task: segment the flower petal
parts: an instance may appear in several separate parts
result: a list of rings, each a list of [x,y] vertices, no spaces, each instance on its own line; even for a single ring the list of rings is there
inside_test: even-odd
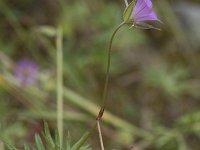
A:
[[[138,0],[134,8],[132,16],[134,17],[141,14],[146,14],[151,12],[152,10],[152,2],[149,0]]]
[[[155,13],[156,12],[152,12],[149,14],[145,15],[137,16],[137,18],[135,18],[137,22],[148,21],[152,21],[150,20],[155,21],[159,21],[160,23],[160,21]]]
[[[157,21],[161,22],[158,18],[155,12],[154,13],[152,6],[153,8],[151,0],[138,0],[133,10],[132,15],[134,22],[138,22],[151,21]]]
[[[135,25],[136,28],[145,29],[152,29],[161,30],[158,28],[154,27],[154,26],[144,22],[136,22]]]

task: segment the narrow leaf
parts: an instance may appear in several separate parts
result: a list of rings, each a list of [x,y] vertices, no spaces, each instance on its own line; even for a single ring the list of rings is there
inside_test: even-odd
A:
[[[50,147],[51,148],[53,149],[55,146],[55,144],[51,135],[50,132],[48,125],[45,121],[44,123],[44,137],[47,143]]]
[[[90,136],[91,132],[86,132],[79,140],[79,141],[74,144],[71,150],[79,150],[84,143],[85,143],[89,136]]]
[[[37,134],[35,135],[35,139],[36,145],[38,150],[45,150],[43,143],[39,135]]]
[[[58,130],[56,130],[55,133],[55,150],[59,149],[61,147],[60,144],[60,140]]]
[[[7,143],[6,144],[7,148],[10,150],[18,150],[18,149],[11,145]]]
[[[66,150],[71,150],[71,137],[69,132],[68,132],[66,144]]]
[[[28,144],[24,144],[24,150],[30,150],[30,148]]]
[[[92,150],[89,145],[85,145],[87,146],[83,146],[79,149],[82,150]]]

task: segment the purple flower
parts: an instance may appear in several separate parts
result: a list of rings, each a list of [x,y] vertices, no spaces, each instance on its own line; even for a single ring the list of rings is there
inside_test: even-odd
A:
[[[134,7],[131,15],[134,21],[134,26],[148,29],[153,28],[154,28],[153,26],[145,22],[148,21],[156,21],[161,22],[158,18],[156,14],[153,10],[153,6],[151,0],[137,0],[135,7]]]
[[[19,61],[18,61],[15,68],[15,78],[18,83],[24,86],[30,86],[36,83],[37,81],[37,77],[39,69],[37,65],[33,62],[27,59],[23,59]]]

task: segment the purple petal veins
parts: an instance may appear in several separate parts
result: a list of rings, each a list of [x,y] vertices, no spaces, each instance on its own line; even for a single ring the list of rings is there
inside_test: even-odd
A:
[[[147,15],[144,15],[137,18],[136,20],[139,22],[150,20],[154,21],[152,20],[158,21],[159,21],[159,20],[154,12],[151,13]]]
[[[136,4],[133,10],[132,15],[133,18],[135,23],[143,22],[148,21],[160,21],[157,16],[155,12],[153,10],[153,6],[151,0],[137,0]]]
[[[152,10],[152,2],[149,0],[138,0],[134,8],[133,12],[132,16],[133,14],[133,18],[135,16],[139,16],[141,14],[147,14],[151,12]]]

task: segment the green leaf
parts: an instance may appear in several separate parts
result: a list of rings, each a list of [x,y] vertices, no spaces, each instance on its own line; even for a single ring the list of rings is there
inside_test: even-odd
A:
[[[71,150],[80,150],[80,149],[82,146],[86,141],[89,136],[90,136],[91,132],[87,132],[89,131],[85,132],[85,133],[79,140],[79,141],[74,144]]]
[[[66,150],[71,150],[71,137],[69,132],[68,132],[66,144]]]
[[[85,145],[87,146],[83,146],[79,149],[82,150],[92,150],[90,147],[90,145]]]
[[[48,125],[45,121],[44,123],[44,137],[47,143],[50,147],[51,148],[53,149],[55,146],[55,144],[51,135],[50,132]]]
[[[130,22],[130,17],[132,13],[134,5],[135,5],[135,1],[137,0],[133,0],[126,8],[124,11],[123,16],[124,22],[126,23]]]
[[[60,140],[58,130],[56,130],[55,133],[55,146],[54,150],[56,150],[60,148]]]
[[[11,145],[7,143],[6,144],[7,148],[10,150],[18,150],[18,149]]]
[[[39,135],[37,134],[35,135],[35,139],[36,145],[38,150],[45,150],[43,143]]]
[[[24,144],[24,150],[30,150],[30,148],[28,144]]]

